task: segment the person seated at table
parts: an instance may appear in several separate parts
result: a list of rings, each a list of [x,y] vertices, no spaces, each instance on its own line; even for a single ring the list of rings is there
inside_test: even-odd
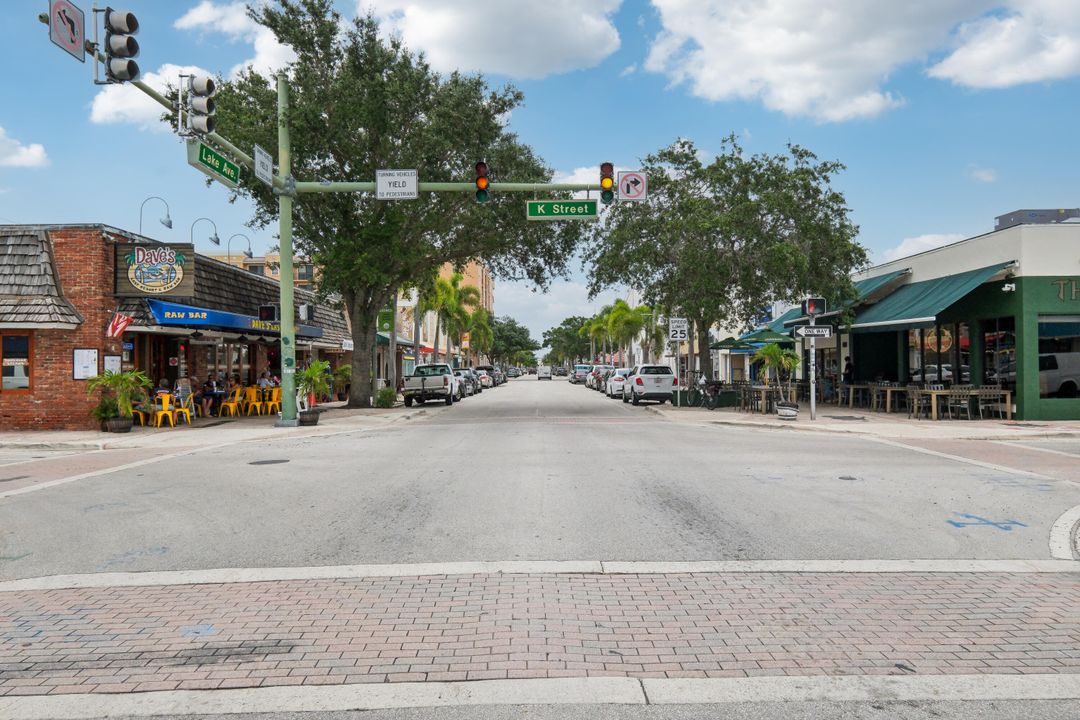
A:
[[[211,372],[201,387],[200,392],[197,397],[198,402],[202,405],[204,416],[209,417],[212,413],[213,406],[217,385]]]
[[[230,397],[233,391],[239,387],[239,383],[238,383],[233,375],[228,375],[226,379],[224,389],[226,398]]]
[[[257,383],[260,391],[264,391],[272,385],[270,378],[268,373],[264,371],[259,377]]]

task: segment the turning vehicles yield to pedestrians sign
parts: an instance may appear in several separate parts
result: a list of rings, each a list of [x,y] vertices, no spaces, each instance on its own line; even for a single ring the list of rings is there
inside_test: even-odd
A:
[[[49,4],[49,17],[50,39],[58,46],[81,62],[85,62],[84,49],[84,37],[85,29],[84,14],[82,10],[68,0],[52,0]]]
[[[618,199],[622,201],[641,201],[647,199],[647,180],[644,171],[619,171],[617,184],[618,192]]]

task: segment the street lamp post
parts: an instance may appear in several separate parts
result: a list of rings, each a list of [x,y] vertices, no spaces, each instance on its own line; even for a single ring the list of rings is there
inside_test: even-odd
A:
[[[147,201],[154,199],[160,200],[166,206],[166,213],[164,217],[160,219],[161,224],[170,229],[172,228],[172,221],[169,212],[170,212],[168,204],[164,199],[158,196],[150,196],[144,200],[140,206],[139,223],[139,234],[142,235],[142,230],[143,210]]]
[[[231,265],[231,240],[237,237],[241,237],[247,240],[248,245],[247,249],[243,253],[246,258],[252,258],[253,254],[251,248],[251,240],[245,235],[241,233],[236,233],[230,237],[227,242],[227,260]]]
[[[213,235],[208,238],[213,244],[220,246],[220,239],[217,232],[216,223],[208,217],[199,217],[191,224],[190,233],[190,240],[192,244],[194,244],[193,235],[194,226],[201,221],[209,221],[214,229]]]

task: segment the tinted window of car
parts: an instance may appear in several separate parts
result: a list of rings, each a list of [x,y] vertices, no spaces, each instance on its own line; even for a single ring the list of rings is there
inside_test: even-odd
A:
[[[646,366],[639,369],[639,374],[646,375],[669,375],[673,374],[671,368],[664,366]]]
[[[1039,356],[1039,371],[1054,370],[1058,369],[1057,359],[1054,355]]]

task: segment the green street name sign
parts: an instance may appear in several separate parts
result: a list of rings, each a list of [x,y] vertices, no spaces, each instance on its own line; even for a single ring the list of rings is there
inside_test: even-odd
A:
[[[527,201],[527,219],[531,221],[554,220],[598,220],[598,204],[596,200],[539,200],[537,201]]]
[[[189,140],[187,144],[187,157],[188,163],[213,179],[217,180],[231,188],[235,188],[239,182],[240,172],[239,166],[202,142]]]

